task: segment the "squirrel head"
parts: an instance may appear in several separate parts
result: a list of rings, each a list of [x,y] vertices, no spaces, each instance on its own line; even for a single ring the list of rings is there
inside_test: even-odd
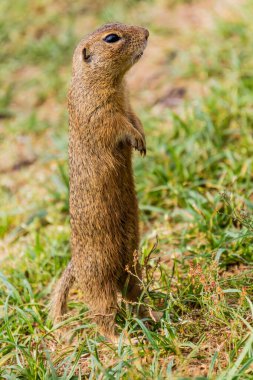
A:
[[[142,27],[127,25],[119,23],[115,23],[102,26],[86,37],[79,43],[75,51],[73,59],[73,74],[103,82],[112,82],[122,78],[126,72],[135,63],[140,59],[147,44],[149,34],[148,30]]]

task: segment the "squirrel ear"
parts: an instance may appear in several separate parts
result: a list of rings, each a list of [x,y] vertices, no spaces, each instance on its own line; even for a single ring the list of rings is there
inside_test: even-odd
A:
[[[91,56],[88,48],[86,46],[84,49],[83,47],[82,54],[84,61],[89,62],[90,62],[91,58]]]

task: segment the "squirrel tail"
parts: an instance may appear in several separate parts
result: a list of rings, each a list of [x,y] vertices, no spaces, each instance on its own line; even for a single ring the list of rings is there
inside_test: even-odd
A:
[[[60,321],[62,315],[66,313],[67,309],[67,300],[69,292],[75,280],[72,262],[70,261],[57,284],[52,297],[50,304],[50,310],[49,315],[51,319],[52,319],[54,323],[57,323],[57,321]]]

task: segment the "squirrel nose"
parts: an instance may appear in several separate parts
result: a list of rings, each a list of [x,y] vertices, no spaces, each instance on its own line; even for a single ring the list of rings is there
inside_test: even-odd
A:
[[[146,29],[144,29],[145,39],[147,40],[149,36],[149,31]]]

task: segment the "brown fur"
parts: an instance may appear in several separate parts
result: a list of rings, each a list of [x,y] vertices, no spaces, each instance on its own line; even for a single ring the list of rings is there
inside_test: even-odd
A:
[[[146,46],[148,31],[142,27],[122,25],[118,23],[105,25],[83,39],[76,48],[73,59],[73,75],[68,97],[70,134],[69,145],[71,241],[72,258],[54,293],[51,312],[52,317],[55,321],[65,312],[67,295],[74,279],[83,292],[84,301],[89,307],[99,327],[101,333],[111,339],[115,339],[115,317],[117,310],[117,292],[122,292],[127,278],[128,282],[126,298],[135,302],[141,294],[140,283],[134,275],[129,278],[125,268],[133,266],[133,255],[139,244],[138,209],[132,170],[132,148],[138,149],[142,155],[146,153],[144,130],[140,121],[131,109],[123,77],[126,72],[140,57]],[[106,43],[102,38],[113,33],[122,37],[118,42]]]

